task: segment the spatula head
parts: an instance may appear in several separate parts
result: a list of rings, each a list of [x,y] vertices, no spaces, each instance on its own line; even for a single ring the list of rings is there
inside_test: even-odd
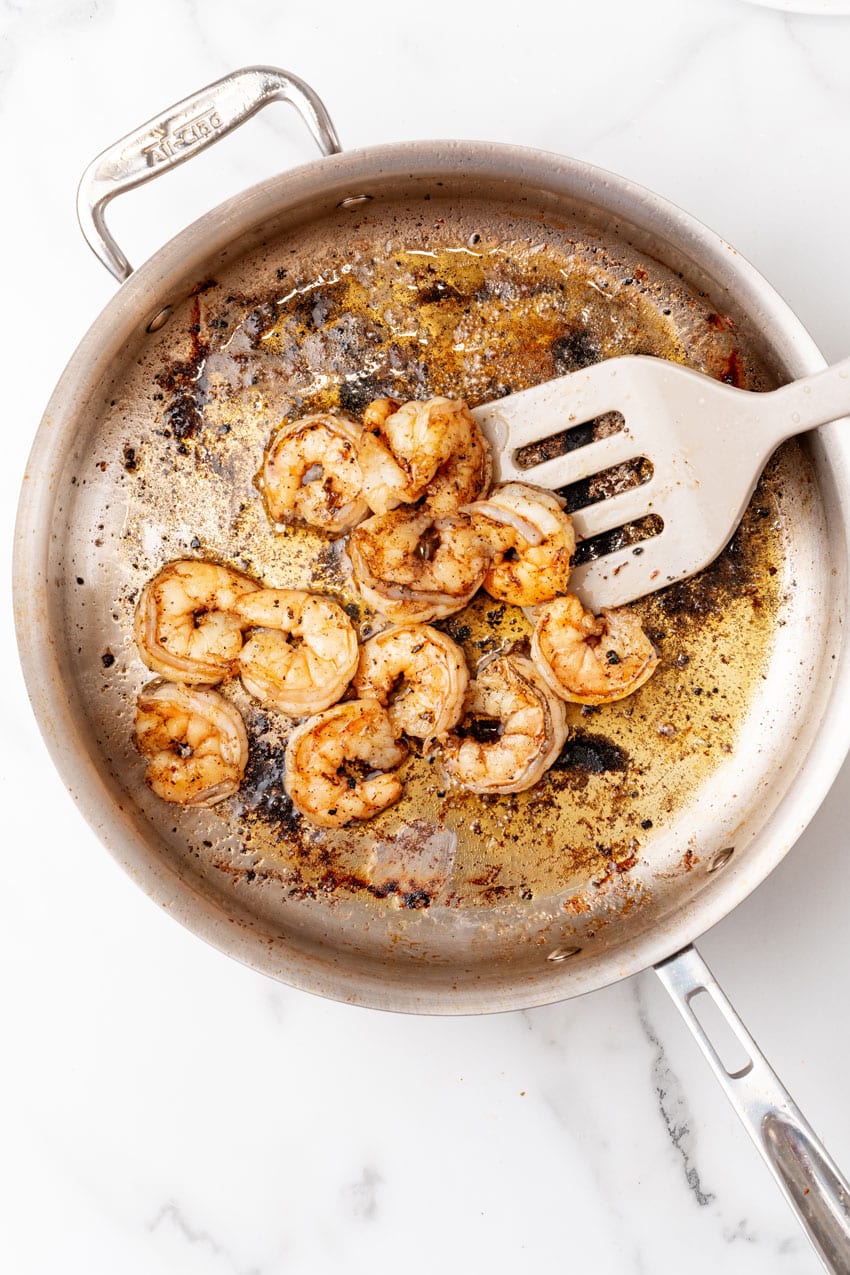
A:
[[[740,520],[766,459],[762,433],[758,428],[759,395],[741,391],[665,360],[639,356],[611,359],[478,408],[473,414],[492,444],[496,481],[526,481],[576,497],[578,483],[592,502],[572,514],[580,544],[570,585],[592,611],[623,605],[703,569],[723,549]]]

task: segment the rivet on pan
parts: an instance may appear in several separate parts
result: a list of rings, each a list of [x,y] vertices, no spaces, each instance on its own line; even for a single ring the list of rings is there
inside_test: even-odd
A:
[[[727,847],[717,853],[711,861],[707,869],[707,873],[712,873],[724,867],[729,861],[734,853],[734,847]]]
[[[146,331],[151,334],[160,330],[172,315],[173,311],[171,305],[166,305],[151,319],[146,328]]]
[[[368,194],[361,194],[347,197],[340,201],[337,206],[340,208],[350,208],[358,206],[373,199],[373,196]]]
[[[561,947],[553,949],[547,956],[547,960],[553,962],[561,962],[580,953],[583,949],[579,946]]]

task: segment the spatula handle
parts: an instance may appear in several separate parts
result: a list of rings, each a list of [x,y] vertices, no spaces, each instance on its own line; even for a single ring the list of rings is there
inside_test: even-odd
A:
[[[765,399],[763,420],[771,432],[771,441],[777,444],[789,437],[850,414],[850,357],[820,372],[759,397]]]
[[[826,1268],[833,1275],[850,1275],[850,1187],[756,1044],[697,951],[689,946],[655,967],[658,976],[670,994],[750,1136],[763,1157]],[[693,1009],[693,1001],[702,994],[710,996],[748,1056],[746,1062],[734,1071],[729,1071],[711,1037]]]

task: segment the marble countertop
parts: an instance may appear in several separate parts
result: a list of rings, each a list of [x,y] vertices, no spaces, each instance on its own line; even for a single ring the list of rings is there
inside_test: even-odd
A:
[[[475,1019],[412,1019],[332,1004],[274,983],[211,950],[153,906],[96,842],[52,768],[29,709],[18,668],[7,592],[0,636],[7,674],[0,688],[0,753],[5,819],[2,920],[4,1117],[0,1170],[0,1268],[12,1275],[196,1275],[320,1275],[324,1272],[578,1269],[600,1275],[811,1274],[821,1268],[653,974],[547,1009]],[[848,199],[850,194],[850,21],[839,2],[757,5],[738,0],[618,0],[553,7],[508,5],[283,5],[274,1],[0,0],[0,144],[5,179],[2,329],[4,448],[1,551],[8,579],[14,507],[29,445],[49,393],[79,339],[114,290],[77,231],[73,202],[78,177],[95,152],[170,103],[242,64],[267,63],[295,70],[323,95],[346,146],[449,135],[504,140],[575,154],[655,188],[723,234],[779,288],[830,359],[850,352]],[[844,1067],[850,1040],[842,990],[849,954],[850,859],[845,846],[850,770],[846,765],[817,817],[771,879],[704,939],[700,947],[771,1061],[843,1168],[850,1171],[850,1123]],[[311,154],[301,124],[284,110],[269,113],[187,167],[115,204],[111,224],[134,261],[223,197]]]

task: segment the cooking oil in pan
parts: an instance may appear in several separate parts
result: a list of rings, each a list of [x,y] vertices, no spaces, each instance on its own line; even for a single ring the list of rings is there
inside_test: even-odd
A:
[[[148,677],[132,649],[132,610],[139,588],[165,561],[194,554],[232,564],[270,585],[309,588],[339,597],[365,638],[375,621],[352,587],[344,544],[309,529],[272,529],[254,482],[270,432],[281,419],[327,409],[359,414],[373,398],[463,397],[473,406],[616,354],[643,353],[674,359],[749,389],[770,387],[747,341],[710,303],[656,264],[597,236],[504,216],[495,234],[468,204],[462,217],[445,206],[432,217],[391,205],[347,225],[344,256],[330,233],[305,229],[200,286],[119,389],[111,416],[116,455],[123,458],[122,586],[113,613],[120,637],[123,680],[106,669],[102,730],[118,763],[140,788],[144,767],[128,743],[133,696]],[[240,795],[209,813],[209,835],[193,844],[193,852],[247,881],[271,882],[291,897],[361,895],[381,907],[478,907],[581,892],[588,884],[627,874],[710,774],[734,750],[738,726],[767,662],[782,585],[780,495],[787,458],[771,464],[730,547],[701,577],[656,594],[636,607],[662,655],[656,676],[627,701],[592,709],[568,704],[571,738],[551,771],[530,792],[487,798],[451,788],[438,758],[414,748],[403,768],[403,801],[368,824],[331,832],[310,827],[293,812],[283,789],[286,719],[257,708],[236,683],[225,688],[245,714],[253,746]],[[522,613],[480,593],[467,609],[437,624],[462,645],[471,668],[495,649],[527,648],[531,628]],[[570,492],[574,507],[602,492]]]

